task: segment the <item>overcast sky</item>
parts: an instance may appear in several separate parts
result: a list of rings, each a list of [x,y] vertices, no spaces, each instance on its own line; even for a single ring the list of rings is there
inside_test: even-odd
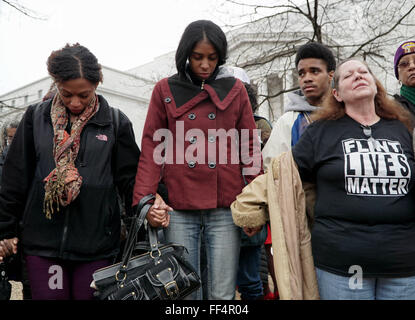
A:
[[[29,18],[0,1],[0,95],[47,76],[46,61],[51,51],[61,48],[67,43],[77,42],[89,48],[97,57],[100,63],[106,66],[122,70],[126,70],[143,64],[162,54],[175,50],[185,27],[192,21],[200,19],[209,19],[220,25],[224,25],[219,6],[220,0],[58,0],[18,0],[18,2],[33,10],[47,20],[40,20]]]

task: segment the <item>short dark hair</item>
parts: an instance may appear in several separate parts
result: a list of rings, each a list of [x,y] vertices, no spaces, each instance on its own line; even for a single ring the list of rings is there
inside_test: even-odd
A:
[[[300,60],[309,58],[322,59],[326,64],[328,72],[336,70],[336,62],[333,54],[331,50],[323,44],[315,42],[309,42],[299,47],[296,54],[295,61],[295,65],[297,69]]]
[[[195,45],[201,40],[206,39],[212,44],[216,51],[219,59],[217,66],[225,64],[227,56],[227,41],[226,36],[220,27],[211,21],[207,20],[199,20],[191,23],[187,26],[181,38],[175,55],[176,67],[179,74],[184,74],[187,60],[190,56]]]
[[[59,83],[70,80],[83,78],[94,84],[97,84],[103,81],[102,68],[97,59],[87,48],[77,43],[72,45],[68,44],[63,48],[52,52],[47,61],[48,72],[55,82]]]
[[[257,90],[256,86],[243,82],[243,83],[248,94],[253,113],[255,113],[257,110],[259,106],[257,100]]]

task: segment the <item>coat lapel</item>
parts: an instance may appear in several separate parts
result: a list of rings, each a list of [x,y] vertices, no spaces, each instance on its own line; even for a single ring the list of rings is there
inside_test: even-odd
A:
[[[232,102],[238,94],[243,84],[238,80],[232,77],[215,80],[205,84],[203,90],[198,86],[186,81],[181,80],[177,75],[175,75],[169,78],[165,78],[162,83],[162,89],[163,99],[167,109],[171,112],[173,118],[178,118],[193,108],[206,99],[210,98],[216,107],[221,110],[225,110]]]

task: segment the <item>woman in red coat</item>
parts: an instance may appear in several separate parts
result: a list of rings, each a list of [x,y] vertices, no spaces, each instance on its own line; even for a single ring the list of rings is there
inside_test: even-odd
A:
[[[142,150],[134,192],[133,204],[136,205],[144,195],[155,193],[160,179],[167,185],[169,205],[174,209],[171,215],[158,215],[151,213],[147,215],[148,222],[155,227],[164,226],[167,241],[184,244],[189,252],[189,260],[197,270],[200,270],[200,251],[203,236],[207,260],[208,277],[207,290],[209,299],[234,299],[240,240],[240,229],[233,223],[230,206],[245,185],[255,178],[261,171],[261,158],[259,142],[251,107],[247,93],[241,81],[233,77],[223,65],[226,61],[227,49],[227,41],[224,32],[212,21],[200,20],[192,23],[185,29],[176,52],[176,65],[178,73],[157,83],[153,91],[142,138]],[[190,298],[201,299],[201,289]]]

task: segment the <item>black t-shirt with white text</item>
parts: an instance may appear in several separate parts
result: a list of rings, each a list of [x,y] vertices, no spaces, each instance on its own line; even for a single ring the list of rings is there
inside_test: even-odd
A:
[[[400,121],[382,119],[372,126],[365,133],[361,125],[347,115],[338,120],[316,121],[309,126],[292,150],[302,180],[317,183],[317,192],[315,206],[315,220],[312,231],[312,244],[315,266],[326,271],[341,275],[348,276],[355,270],[352,266],[362,267],[363,276],[376,277],[402,277],[415,275],[415,196],[414,191],[415,165],[411,134]]]

